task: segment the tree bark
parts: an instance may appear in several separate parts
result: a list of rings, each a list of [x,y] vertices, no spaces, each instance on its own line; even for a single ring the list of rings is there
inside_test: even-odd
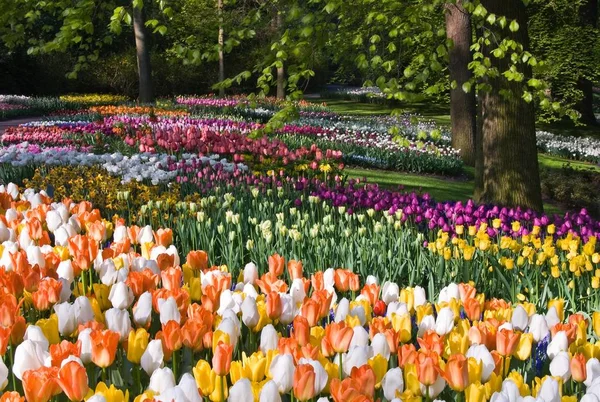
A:
[[[282,66],[277,68],[277,90],[276,95],[278,99],[283,99],[285,96],[285,72],[283,64]],[[279,34],[283,26],[281,12],[275,11],[277,12],[276,21],[277,31]]]
[[[447,37],[453,41],[453,46],[449,51],[449,65],[450,81],[456,83],[456,87],[450,91],[450,106],[452,137],[452,147],[460,150],[461,159],[469,166],[475,166],[476,116],[476,106],[475,91],[471,90],[467,94],[462,88],[463,84],[473,78],[468,66],[472,59],[470,48],[472,43],[472,29],[470,16],[462,6],[462,0],[457,0],[456,4],[450,3],[446,4],[446,11],[445,16]]]
[[[150,55],[148,36],[145,25],[145,17],[144,10],[133,6],[133,25],[135,38],[139,85],[139,102],[144,103],[151,103],[154,99]]]
[[[498,68],[499,77],[488,77],[487,82],[491,87],[491,91],[483,93],[481,101],[482,131],[482,178],[481,182],[482,188],[476,190],[480,202],[498,204],[511,207],[519,206],[543,211],[536,144],[534,105],[522,99],[523,83],[508,80],[501,75],[509,66],[509,55],[499,59],[490,53],[496,46],[494,39],[507,34],[508,30],[499,31],[494,27],[486,26],[496,34],[489,39],[493,42],[484,49],[485,55],[490,59],[492,66]],[[483,0],[482,5],[491,13],[506,16],[508,21],[517,20],[520,27],[517,32],[510,34],[512,39],[523,45],[525,50],[529,50],[526,10],[522,0]],[[531,74],[531,67],[519,63],[519,71],[525,75],[523,82],[527,82]]]
[[[219,82],[223,82],[225,80],[224,59],[224,50],[223,52],[224,44],[224,39],[223,16],[223,0],[217,0],[217,4],[219,20],[218,35],[218,49],[219,71]],[[225,94],[225,90],[222,86],[219,90],[219,96],[223,97]]]
[[[581,121],[586,124],[598,124],[593,109],[593,84],[589,79],[581,78],[578,83],[578,88],[583,92],[583,97],[579,102],[576,108],[581,114]],[[588,0],[580,6],[579,13],[582,26],[585,27],[597,28],[598,20],[598,0]],[[583,51],[591,51],[592,47],[591,46],[587,49],[583,49]]]

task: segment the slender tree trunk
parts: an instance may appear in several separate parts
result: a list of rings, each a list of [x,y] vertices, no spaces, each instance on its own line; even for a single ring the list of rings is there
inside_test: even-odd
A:
[[[219,20],[218,35],[218,48],[219,70],[219,82],[223,82],[225,80],[224,59],[224,54],[223,50],[224,46],[224,39],[223,16],[223,0],[217,0],[217,4]],[[225,94],[225,90],[222,86],[219,90],[219,96],[223,97]]]
[[[467,94],[462,88],[463,84],[473,77],[468,67],[472,59],[470,48],[472,43],[472,29],[470,16],[462,6],[462,0],[458,0],[455,4],[451,3],[446,4],[446,25],[447,37],[453,41],[453,46],[449,52],[449,69],[451,82],[456,82],[456,86],[450,93],[451,102],[452,146],[456,149],[460,149],[460,154],[466,165],[475,166],[476,116],[476,106],[475,91],[471,90]]]
[[[278,99],[283,99],[285,96],[285,76],[284,65],[280,65],[282,66],[277,68],[277,91],[276,95]],[[279,34],[283,26],[281,12],[277,12],[276,21],[277,31]]]
[[[487,82],[491,87],[491,91],[484,93],[481,100],[482,130],[482,150],[483,162],[481,167],[482,187],[477,193],[481,202],[498,204],[506,206],[518,206],[532,208],[539,211],[543,210],[536,145],[534,104],[525,102],[522,97],[523,84],[515,81],[509,81],[501,75],[509,66],[508,55],[500,60],[490,53],[496,46],[494,37],[490,37],[492,43],[484,49],[485,54],[490,60],[493,67],[497,67],[500,73],[500,77],[488,77]],[[522,0],[483,0],[482,5],[491,13],[506,16],[508,21],[517,20],[520,28],[510,37],[523,45],[525,50],[529,49],[526,10]],[[525,76],[524,83],[531,75],[531,68],[520,64],[519,69]],[[489,29],[494,30],[497,38],[507,34],[508,30],[499,32],[493,27],[488,26]],[[505,98],[504,94],[511,95]]]
[[[144,10],[133,6],[133,23],[136,47],[139,83],[139,102],[144,103],[148,103],[154,100],[151,72],[150,52],[149,47],[150,47],[147,33],[145,25],[145,19]]]
[[[597,124],[593,108],[593,84],[589,79],[581,78],[578,83],[578,88],[582,91],[583,96],[576,108],[581,114],[581,121],[586,124]],[[580,6],[579,12],[581,23],[584,28],[588,27],[597,28],[598,20],[598,0],[588,0]],[[582,51],[592,51],[593,47],[590,46]]]

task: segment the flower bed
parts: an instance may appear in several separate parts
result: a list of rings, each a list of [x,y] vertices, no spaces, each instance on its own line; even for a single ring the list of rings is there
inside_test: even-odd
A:
[[[600,392],[600,363],[597,358],[600,323],[596,297],[572,306],[572,301],[555,294],[533,304],[526,295],[512,302],[489,296],[486,288],[457,280],[433,287],[407,286],[372,275],[364,276],[343,268],[316,269],[304,261],[265,254],[241,267],[218,265],[212,254],[201,250],[182,251],[173,244],[177,235],[168,228],[128,226],[121,220],[106,221],[90,202],[54,202],[44,194],[10,185],[0,188],[3,217],[0,234],[4,240],[1,258],[5,269],[0,270],[2,320],[0,326],[0,385],[3,401],[49,401],[52,397],[80,401],[195,401],[282,400],[290,397],[300,401],[323,398],[335,401],[412,400],[511,400],[515,395],[532,396],[544,401],[597,400]],[[234,226],[241,218],[232,212],[228,219]],[[231,268],[239,268],[240,275],[232,274]]]

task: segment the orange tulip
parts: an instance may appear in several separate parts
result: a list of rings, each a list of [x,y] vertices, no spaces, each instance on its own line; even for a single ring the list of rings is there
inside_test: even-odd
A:
[[[587,373],[586,360],[584,355],[580,353],[576,353],[572,358],[570,364],[571,375],[573,380],[577,382],[581,382],[585,381],[587,377]]]
[[[301,261],[291,260],[289,260],[287,265],[288,273],[290,277],[290,280],[298,279],[303,277],[303,265]]]
[[[157,245],[161,245],[165,247],[169,247],[172,244],[173,240],[173,233],[171,229],[167,228],[165,229],[161,228],[154,232],[154,235],[155,241]]]
[[[35,241],[39,241],[42,238],[43,234],[43,230],[42,225],[39,219],[35,218],[31,218],[26,224],[29,235],[30,238]]]
[[[177,267],[169,267],[161,272],[162,286],[169,290],[177,289],[181,288],[182,280],[182,276],[183,274],[181,268]]]
[[[416,364],[417,374],[419,382],[424,385],[428,386],[434,384],[438,378],[439,362],[439,357],[437,353],[429,351],[430,352],[423,352],[419,351],[415,364]]]
[[[422,351],[430,351],[434,352],[439,355],[443,354],[444,346],[444,337],[439,335],[433,330],[429,330],[424,333],[422,337],[417,339]]]
[[[398,345],[400,344],[399,333],[397,332],[392,328],[387,328],[382,332],[385,336],[391,353],[394,354],[398,352]]]
[[[221,342],[216,346],[212,360],[213,371],[220,376],[224,376],[228,374],[230,370],[231,362],[232,358],[233,346]]]
[[[175,320],[170,320],[164,325],[162,330],[164,343],[169,352],[171,353],[180,349],[183,344],[182,333],[180,325]]]
[[[567,337],[569,345],[576,340],[577,335],[577,331],[578,327],[576,323],[569,323],[562,324],[564,323],[559,323],[553,326],[550,330],[553,338],[559,331],[564,331]]]
[[[272,320],[278,319],[281,315],[283,310],[283,306],[281,300],[280,294],[277,292],[270,292],[267,296],[267,301],[266,306],[267,316]]]
[[[127,231],[128,237],[129,239],[132,244],[138,244],[138,243],[137,239],[141,229],[139,226],[134,225],[127,227]]]
[[[170,267],[173,267],[174,265],[175,260],[175,256],[167,253],[163,253],[159,255],[158,255],[156,259],[159,270],[162,271]]]
[[[366,364],[360,367],[354,367],[351,371],[350,378],[354,380],[358,386],[358,390],[363,394],[369,397],[369,398],[373,398],[375,391],[376,378],[375,373],[370,365]]]
[[[471,284],[467,283],[459,283],[458,288],[461,300],[463,303],[467,300],[470,299],[475,298],[476,294],[476,289]]]
[[[89,237],[98,243],[103,242],[106,237],[106,228],[102,221],[99,221],[99,220],[94,222],[87,225],[87,230]]]
[[[319,303],[312,299],[307,298],[302,305],[300,312],[301,315],[307,319],[310,327],[316,326],[320,317],[320,308]]]
[[[198,352],[204,348],[203,338],[206,333],[210,328],[210,326],[205,325],[201,320],[197,319],[189,319],[181,328],[181,333],[183,345],[188,348],[193,350],[194,352]]]
[[[377,284],[374,283],[369,285],[365,285],[361,291],[361,295],[362,295],[368,299],[371,306],[374,306],[379,298],[379,294],[380,288]]]
[[[0,402],[25,402],[25,398],[21,396],[20,395],[19,393],[14,391],[9,391],[11,392],[5,392],[0,398]]]
[[[82,401],[88,392],[89,387],[88,384],[88,376],[85,368],[76,361],[70,361],[59,370],[57,382],[70,401]]]
[[[467,298],[463,303],[463,307],[466,314],[470,321],[475,321],[481,319],[481,305],[479,301],[475,298]]]
[[[262,293],[267,294],[274,292],[280,292],[285,293],[288,289],[288,285],[282,280],[278,278],[275,274],[269,272],[265,274],[260,278],[255,281],[261,290]]]
[[[313,366],[309,364],[302,364],[297,366],[294,373],[293,384],[293,391],[295,396],[298,401],[306,401],[311,399],[316,396],[315,389],[315,385],[316,375]]]
[[[348,327],[344,321],[341,321],[337,323],[332,323],[327,326],[325,330],[325,335],[321,343],[329,343],[332,349],[337,353],[343,353],[347,352],[350,344],[352,340],[354,333],[353,329],[350,327]]]
[[[418,354],[416,348],[413,344],[403,344],[398,350],[398,364],[402,369],[407,364],[415,364],[417,359]]]
[[[502,329],[496,333],[496,349],[498,353],[502,356],[510,356],[515,350],[519,342],[520,334],[508,329]]]
[[[324,289],[319,291],[314,291],[311,298],[317,302],[320,307],[319,310],[319,318],[326,318],[329,314],[330,308],[333,297],[333,293],[329,292],[330,291]]]
[[[278,254],[274,254],[268,258],[269,273],[270,273],[276,277],[281,276],[283,273],[284,269],[285,261],[284,257],[283,257]]]
[[[80,357],[81,351],[81,342],[72,343],[66,340],[62,340],[62,343],[50,345],[49,350],[51,357],[51,362],[52,366],[60,367],[63,360],[71,356]]]
[[[24,285],[23,279],[15,270],[7,271],[3,268],[0,268],[0,286],[6,290],[10,294],[12,294],[19,298],[23,295]]]
[[[206,309],[211,312],[216,312],[219,308],[221,290],[211,285],[209,285],[202,289],[201,303],[204,309]]]
[[[360,289],[360,279],[358,275],[359,274],[351,273],[349,277],[349,288],[352,292],[356,292],[357,291]]]
[[[57,382],[58,368],[56,367],[42,367],[35,370],[29,370],[23,373],[22,382],[26,400],[29,402],[47,402],[54,396],[60,394],[61,389]]]
[[[4,356],[6,352],[10,339],[11,332],[11,328],[9,327],[4,327],[0,325],[0,356]]]
[[[311,282],[312,286],[315,291],[319,291],[324,289],[324,275],[323,271],[319,271],[311,275]]]
[[[289,354],[294,357],[295,361],[297,361],[299,357],[298,356],[299,347],[297,342],[295,338],[289,338],[281,337],[278,342],[278,346],[279,354]]]
[[[335,287],[338,291],[342,292],[346,292],[350,290],[350,277],[353,273],[351,271],[343,269],[336,269],[334,273],[334,279]]]
[[[60,295],[62,288],[62,282],[52,278],[46,278],[42,280],[38,286],[38,290],[32,293],[32,297],[34,306],[37,310],[42,311],[48,310],[51,306],[60,301]]]
[[[305,317],[299,315],[294,318],[293,323],[293,331],[292,335],[297,342],[300,346],[304,346],[310,343],[310,327],[308,321]]]
[[[187,256],[186,260],[186,264],[194,271],[204,271],[208,269],[208,255],[205,251],[200,250],[196,251],[190,251]]]
[[[469,385],[469,381],[468,362],[466,357],[461,354],[451,355],[446,364],[445,369],[442,373],[442,375],[449,385],[454,391],[461,392]]]
[[[105,368],[111,366],[115,359],[116,352],[120,337],[119,333],[108,330],[101,331],[97,329],[90,334],[92,346],[92,360],[98,367]]]
[[[156,287],[156,281],[158,281],[158,275],[154,274],[150,269],[146,268],[143,272],[130,271],[127,278],[126,283],[132,290],[136,298],[145,292],[154,290]]]

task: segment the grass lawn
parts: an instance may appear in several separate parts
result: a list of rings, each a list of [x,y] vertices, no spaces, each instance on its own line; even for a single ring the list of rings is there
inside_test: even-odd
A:
[[[405,190],[426,192],[432,195],[436,200],[460,200],[464,201],[472,197],[474,186],[473,178],[474,174],[474,168],[465,168],[466,177],[461,179],[387,171],[356,168],[346,168],[345,170],[349,177],[356,178],[365,178],[370,182],[377,183],[385,187],[394,188],[402,186]],[[391,113],[396,107],[384,104],[370,103],[363,103],[349,100],[335,99],[310,99],[315,102],[325,102],[333,111],[344,114],[363,115],[383,115]],[[449,106],[420,103],[400,107],[404,112],[417,113],[428,120],[432,120],[441,125],[450,125]],[[593,136],[600,139],[600,127],[576,127],[571,123],[559,123],[551,125],[539,125],[538,129],[549,131],[556,134]],[[572,161],[551,155],[539,154],[539,163],[541,168],[550,169],[560,169],[564,164],[569,163],[576,168],[589,168],[600,171],[600,166],[584,162]],[[562,213],[561,208],[553,204],[545,203],[545,212],[550,213]]]

